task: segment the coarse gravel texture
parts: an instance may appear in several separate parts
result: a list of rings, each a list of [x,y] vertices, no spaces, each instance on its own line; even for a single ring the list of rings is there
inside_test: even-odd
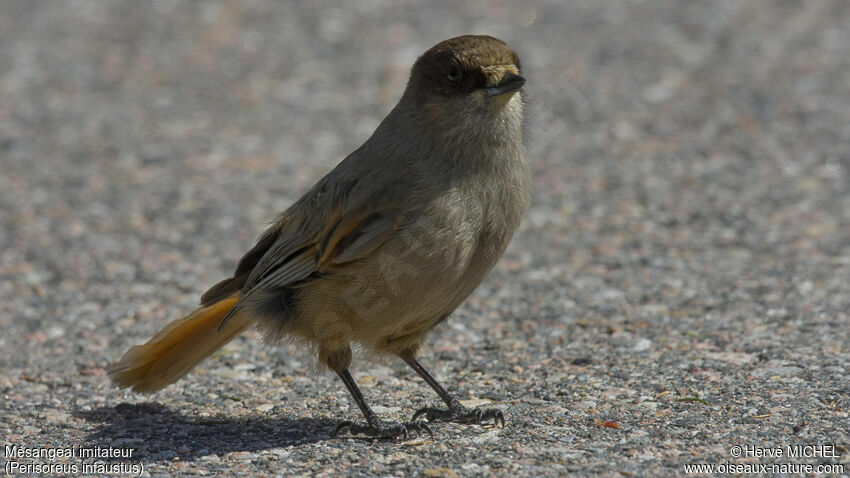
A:
[[[682,475],[688,463],[839,463],[850,474],[850,173],[850,2],[674,1],[398,2],[394,1],[240,2],[144,2],[0,2],[0,331],[0,433],[6,446],[131,448],[146,475],[391,476],[653,476]],[[267,347],[251,335],[239,338],[178,383],[150,396],[114,389],[103,370],[131,345],[144,342],[163,325],[193,309],[205,288],[229,274],[265,224],[366,138],[397,100],[415,56],[440,40],[463,33],[487,33],[506,40],[522,57],[530,106],[529,149],[536,185],[533,203],[506,256],[472,297],[430,339],[422,360],[463,399],[504,409],[506,428],[434,424],[435,438],[400,442],[329,436],[339,421],[361,417],[341,383],[292,347]],[[438,398],[404,363],[356,361],[352,371],[379,415],[401,421]],[[832,444],[837,458],[798,459],[732,456],[732,446],[776,447]],[[48,457],[16,461],[51,464]]]

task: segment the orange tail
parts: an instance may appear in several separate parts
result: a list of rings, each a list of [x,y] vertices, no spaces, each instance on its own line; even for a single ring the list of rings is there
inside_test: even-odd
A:
[[[185,318],[171,322],[144,345],[132,347],[124,354],[120,361],[110,366],[107,371],[113,382],[120,387],[130,387],[137,392],[150,392],[158,390],[178,380],[204,359],[223,346],[254,323],[255,319],[243,313],[236,313],[219,332],[219,324],[228,311],[236,304],[239,296],[235,293],[209,306],[199,308]]]

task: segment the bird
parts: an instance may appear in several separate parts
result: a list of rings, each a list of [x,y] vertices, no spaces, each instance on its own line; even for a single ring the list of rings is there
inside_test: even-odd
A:
[[[201,297],[199,307],[184,318],[173,321],[143,345],[133,346],[106,371],[115,385],[138,392],[153,392],[177,381],[208,356],[251,327],[257,327],[271,344],[288,337],[308,345],[320,366],[338,375],[362,413],[365,421],[343,420],[333,433],[392,439],[432,432],[428,422],[505,425],[504,413],[498,408],[467,408],[437,380],[418,358],[426,336],[466,300],[502,256],[530,202],[532,180],[526,152],[525,89],[518,56],[505,42],[487,35],[463,35],[440,42],[415,59],[403,95],[370,137],[280,215],[238,262],[234,274],[212,286]],[[372,410],[350,372],[353,345],[377,356],[401,358],[437,393],[446,406],[417,409],[409,422],[384,421]]]

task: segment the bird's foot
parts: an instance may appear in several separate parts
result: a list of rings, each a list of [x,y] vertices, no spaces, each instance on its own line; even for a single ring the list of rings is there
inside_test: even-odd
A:
[[[413,416],[411,421],[415,422],[419,417],[423,416],[430,422],[438,421],[459,423],[464,424],[480,424],[489,420],[493,420],[493,425],[501,424],[503,428],[505,425],[504,413],[499,409],[495,408],[482,408],[478,407],[470,410],[459,403],[453,403],[449,408],[425,407],[417,411]]]
[[[408,440],[414,431],[417,436],[421,436],[423,431],[427,432],[432,439],[433,433],[426,423],[419,422],[389,423],[378,421],[372,423],[368,423],[348,421],[344,421],[338,425],[333,435],[335,437],[346,430],[353,435],[361,434],[366,436],[378,438],[387,438]]]

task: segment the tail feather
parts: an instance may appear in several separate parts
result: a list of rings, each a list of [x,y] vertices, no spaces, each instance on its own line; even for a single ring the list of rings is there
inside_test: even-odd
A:
[[[117,363],[110,366],[107,371],[113,382],[120,387],[130,387],[137,392],[150,392],[158,390],[178,380],[204,359],[223,346],[254,323],[255,319],[244,313],[236,313],[222,329],[218,330],[221,321],[238,300],[238,294],[234,293],[212,304],[197,309],[185,318],[176,320],[170,323],[145,344],[130,348]]]

